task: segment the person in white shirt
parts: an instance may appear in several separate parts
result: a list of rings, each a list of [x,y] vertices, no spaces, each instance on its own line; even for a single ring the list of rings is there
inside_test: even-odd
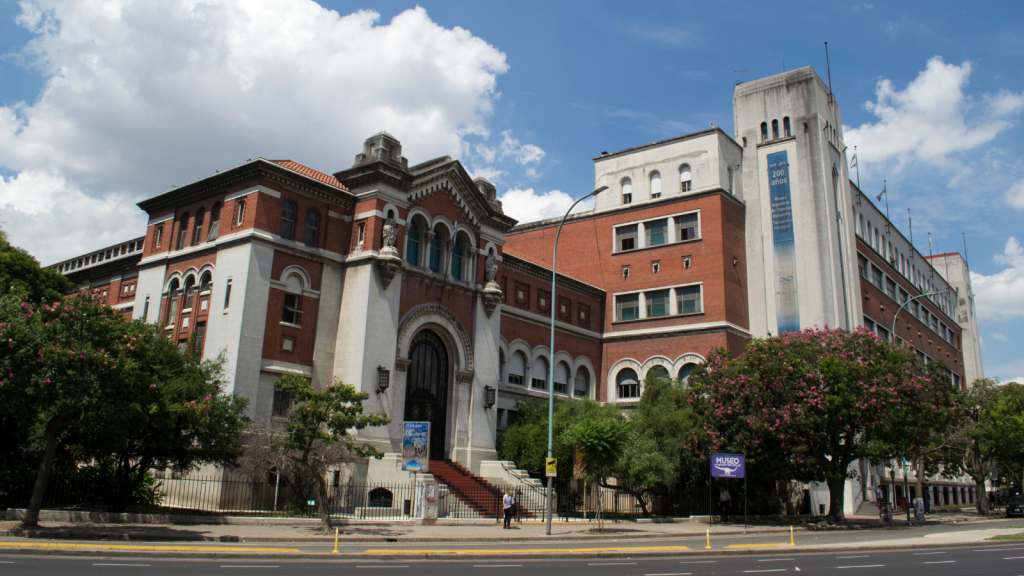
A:
[[[504,522],[503,529],[510,529],[513,510],[515,502],[514,498],[510,494],[506,492],[503,497],[503,502]]]
[[[720,493],[721,520],[724,522],[728,521],[728,511],[731,501],[731,497],[728,491],[724,487]]]

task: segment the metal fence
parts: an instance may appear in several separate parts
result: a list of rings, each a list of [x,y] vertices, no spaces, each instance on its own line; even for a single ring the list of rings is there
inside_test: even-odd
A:
[[[220,476],[176,478],[169,474],[155,478],[156,500],[146,505],[137,500],[129,505],[130,512],[301,517],[313,518],[319,515],[319,489],[314,486],[305,493],[296,493],[274,475],[259,482],[247,477]],[[683,518],[693,516],[720,515],[717,497],[712,504],[708,487],[688,487],[637,494],[609,487],[567,485],[555,486],[554,516],[567,520],[593,520],[599,507],[607,519],[634,520],[642,518]],[[398,520],[422,517],[422,484],[365,484],[343,483],[327,486],[327,508],[333,519]],[[529,485],[481,483],[477,486],[439,484],[438,517],[452,519],[488,518],[498,521],[503,517],[502,498],[506,491],[514,496],[517,504],[515,517],[518,521],[544,518],[546,507],[546,490]],[[110,484],[85,481],[79,477],[53,474],[43,504],[43,509],[110,510],[116,497]],[[742,515],[742,494],[733,494],[731,514]],[[29,498],[8,497],[7,505],[14,508],[25,507]]]

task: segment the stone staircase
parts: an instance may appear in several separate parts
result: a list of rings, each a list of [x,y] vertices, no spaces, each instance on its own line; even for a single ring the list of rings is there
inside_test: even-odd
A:
[[[502,501],[502,491],[485,480],[474,475],[457,463],[450,460],[431,460],[429,464],[431,473],[437,481],[447,489],[450,495],[454,495],[457,501],[449,501],[446,506],[447,517],[461,518],[470,517],[497,518],[501,517]]]

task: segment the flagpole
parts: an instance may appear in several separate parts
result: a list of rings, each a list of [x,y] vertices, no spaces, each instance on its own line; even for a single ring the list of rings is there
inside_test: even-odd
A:
[[[885,180],[883,180],[883,192],[885,197],[886,205],[887,227],[887,235],[891,235],[890,226],[890,219],[888,201],[887,189],[887,185]]]
[[[857,145],[854,146],[855,151],[854,156],[854,167],[856,168],[857,184],[858,190],[860,190],[859,173],[859,159],[857,153]]]

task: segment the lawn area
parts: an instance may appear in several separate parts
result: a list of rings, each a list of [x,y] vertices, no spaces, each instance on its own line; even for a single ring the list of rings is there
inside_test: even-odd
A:
[[[989,540],[997,541],[1016,540],[1024,540],[1024,532],[1016,534],[1001,535],[990,538]],[[1024,528],[1024,526],[1019,526],[1017,527],[1010,527],[1013,528]]]

